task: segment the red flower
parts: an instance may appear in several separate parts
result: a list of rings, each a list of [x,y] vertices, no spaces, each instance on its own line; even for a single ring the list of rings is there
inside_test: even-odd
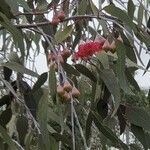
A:
[[[79,45],[78,50],[75,54],[75,56],[78,60],[78,58],[84,59],[82,58],[86,58],[93,55],[93,54],[102,50],[102,47],[105,41],[105,40],[101,41],[90,41],[83,43]]]

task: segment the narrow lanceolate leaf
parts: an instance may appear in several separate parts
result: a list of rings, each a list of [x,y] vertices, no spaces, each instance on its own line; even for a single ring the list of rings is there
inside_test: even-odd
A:
[[[85,133],[86,141],[88,145],[89,141],[89,140],[91,136],[91,129],[93,118],[92,114],[93,113],[89,112],[86,122]]]
[[[118,58],[116,68],[117,74],[119,81],[120,86],[126,94],[132,94],[132,92],[130,88],[129,89],[129,84],[128,84],[125,74],[125,65],[126,53],[126,49],[123,43],[119,42],[117,45],[116,50],[117,48],[117,54]]]
[[[141,127],[145,130],[150,131],[150,123],[149,125],[150,121],[150,116],[147,112],[147,111],[139,107],[130,107],[128,106],[126,110],[126,116],[128,121],[133,124],[137,126]]]
[[[32,91],[36,91],[37,90],[46,82],[48,74],[47,73],[46,71],[45,73],[41,74],[37,81],[34,85]]]
[[[9,145],[9,149],[12,150],[17,150],[18,149],[14,142],[12,140],[7,133],[7,132],[0,124],[0,130],[1,136],[5,142]]]
[[[106,52],[103,51],[101,52],[96,55],[98,59],[102,64],[105,69],[109,69],[109,65],[108,54],[107,56]]]
[[[90,0],[90,2],[91,8],[95,16],[97,16],[99,12],[99,10],[95,5],[92,0]]]
[[[141,2],[138,10],[138,26],[141,27],[143,19],[143,14],[144,10],[143,5]]]
[[[76,76],[80,76],[80,75],[79,71],[74,68],[74,67],[67,63],[63,64],[62,65],[62,66],[64,69],[68,74],[72,74]]]
[[[0,65],[3,66],[10,68],[8,69],[10,69],[20,73],[30,75],[36,77],[40,76],[39,75],[33,71],[24,67],[24,66],[15,62],[7,62],[9,63],[4,63]]]
[[[39,102],[38,107],[38,111],[37,115],[39,126],[40,124],[40,129],[42,134],[41,135],[41,139],[39,139],[40,141],[39,140],[40,146],[40,150],[41,149],[49,150],[50,145],[48,144],[50,144],[48,131],[47,128],[47,124],[48,118],[47,114],[48,110],[48,97],[49,93],[48,90],[44,89],[43,90],[43,94]],[[41,146],[45,146],[43,147],[41,147]]]
[[[112,114],[113,116],[116,112],[120,104],[121,98],[120,94],[120,90],[118,82],[114,73],[113,70],[109,69],[105,69],[103,70],[99,70],[99,75],[100,77],[103,81],[112,95],[114,96],[114,104],[115,108],[113,114]]]
[[[117,114],[120,128],[120,135],[125,131],[126,125],[126,120],[125,115],[126,107],[124,105],[120,105],[117,111]]]
[[[58,42],[56,43],[61,43],[63,41],[70,35],[73,30],[73,25],[71,25],[64,27],[63,31],[62,29],[61,29],[57,31],[55,35],[55,40]]]
[[[82,0],[79,4],[79,6],[77,12],[78,15],[85,15],[87,7],[87,0]],[[86,4],[86,5],[85,6],[85,4]]]
[[[143,127],[141,127],[131,124],[131,131],[135,136],[141,143],[143,145],[144,149],[148,149],[147,143],[144,131],[142,128]]]
[[[128,3],[128,15],[129,15],[132,20],[134,16],[135,6],[135,5],[132,0],[129,0]]]
[[[104,125],[99,118],[99,115],[95,114],[97,113],[92,112],[94,120],[95,125],[96,125],[100,132],[102,132],[102,134],[106,137],[111,141],[112,141],[113,145],[114,143],[115,145],[120,147],[121,149],[121,146],[124,150],[128,150],[129,149],[126,144],[123,143],[115,134],[116,133],[113,133],[111,129]]]
[[[50,94],[51,96],[53,101],[56,102],[56,79],[55,70],[54,66],[50,66],[49,77],[49,86]]]
[[[83,65],[81,64],[76,64],[75,67],[78,71],[93,81],[96,82],[97,80],[94,74],[87,68]]]
[[[0,24],[13,35],[13,38],[15,43],[18,48],[19,46],[22,56],[24,56],[24,50],[25,52],[24,47],[23,37],[21,33],[9,20],[4,14],[0,12],[0,17],[5,21],[1,21],[0,19]]]
[[[137,30],[134,23],[133,23],[131,18],[126,14],[128,13],[126,13],[121,9],[112,4],[107,6],[103,9],[108,13],[111,14],[111,15],[116,17],[120,20],[126,25],[133,29],[135,33],[136,31],[137,33]]]

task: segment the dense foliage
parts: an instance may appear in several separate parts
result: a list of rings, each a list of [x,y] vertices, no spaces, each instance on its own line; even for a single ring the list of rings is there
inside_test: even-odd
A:
[[[0,51],[0,127],[0,150],[7,150],[84,150],[110,149],[113,147],[119,149],[143,149],[147,150],[150,146],[150,93],[146,94],[141,90],[137,82],[134,78],[135,73],[138,69],[142,69],[144,74],[149,72],[150,60],[145,67],[144,59],[141,54],[146,53],[149,57],[150,43],[150,1],[130,0],[125,2],[117,0],[107,2],[103,0],[97,2],[93,0],[54,0],[50,1],[42,0],[0,0],[0,40],[1,44]],[[45,71],[41,75],[36,68],[40,66]]]

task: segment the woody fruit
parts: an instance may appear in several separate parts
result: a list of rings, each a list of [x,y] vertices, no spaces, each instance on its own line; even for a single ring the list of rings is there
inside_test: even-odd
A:
[[[65,15],[64,11],[60,11],[59,13],[58,11],[58,17],[61,21],[65,19]]]
[[[69,82],[69,81],[66,80],[64,83],[64,86],[63,87],[65,91],[70,92],[72,90],[72,86]]]
[[[59,84],[57,87],[57,92],[59,96],[63,97],[63,96],[65,93],[64,88]]]
[[[72,89],[72,96],[74,97],[78,97],[80,94],[79,90],[74,86]]]

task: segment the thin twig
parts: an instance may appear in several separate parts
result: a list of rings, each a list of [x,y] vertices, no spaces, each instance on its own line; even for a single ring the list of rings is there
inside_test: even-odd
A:
[[[73,102],[73,98],[71,94],[70,93],[71,97],[71,103],[70,101],[71,105],[71,118],[72,132],[72,142],[73,148],[71,149],[75,150],[75,136],[74,123],[74,114],[73,107],[74,109]]]
[[[86,145],[86,140],[84,135],[83,130],[81,126],[76,112],[74,107],[73,106],[73,110],[76,121],[80,131],[81,137],[82,137],[85,149],[86,150],[88,150],[87,143]]]

